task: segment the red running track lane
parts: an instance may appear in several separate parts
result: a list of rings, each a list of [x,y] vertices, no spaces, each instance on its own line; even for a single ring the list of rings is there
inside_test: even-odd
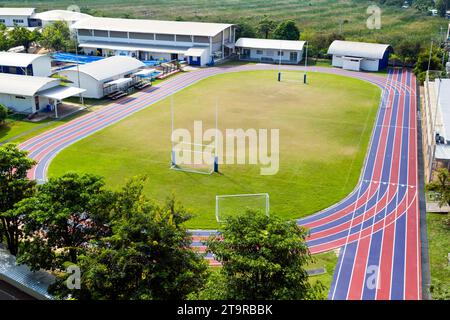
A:
[[[309,71],[337,74],[358,78],[373,83],[383,89],[383,95],[359,184],[349,196],[335,205],[314,215],[298,220],[299,224],[310,229],[308,243],[312,254],[340,248],[340,255],[329,297],[333,299],[421,299],[421,281],[419,215],[417,192],[416,80],[412,74],[404,70],[390,70],[388,78],[377,75],[353,72],[336,69],[309,67]],[[177,76],[132,97],[127,97],[100,110],[81,117],[26,141],[20,147],[31,152],[30,156],[39,162],[30,172],[29,176],[40,181],[45,181],[48,165],[57,153],[72,144],[157,102],[186,87],[206,78],[220,73],[253,70],[272,70],[278,67],[270,65],[251,65],[253,66],[218,67],[198,70]],[[193,247],[196,251],[205,252],[204,240],[217,231],[211,230],[197,230],[193,233]],[[375,290],[365,284],[371,283],[373,267],[378,269]],[[286,66],[282,70],[305,70],[301,67]],[[209,253],[207,257],[212,265],[219,265]]]

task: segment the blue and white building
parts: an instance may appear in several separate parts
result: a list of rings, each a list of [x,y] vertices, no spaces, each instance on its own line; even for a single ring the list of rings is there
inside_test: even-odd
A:
[[[281,40],[248,38],[241,38],[237,40],[235,47],[240,60],[255,61],[269,63],[298,64],[302,61],[304,48],[306,41]]]
[[[223,59],[231,55],[234,47],[235,37],[235,26],[231,24],[171,21],[107,18],[93,17],[76,22],[72,27],[76,31],[79,44],[85,54],[107,56],[121,55],[133,57],[142,60],[156,60],[163,59],[167,61],[176,60],[184,60],[191,65],[203,66],[209,63]]]
[[[47,77],[51,75],[51,59],[48,55],[32,54],[23,53],[5,52],[0,52],[0,73],[34,76]]]
[[[332,65],[336,67],[340,67],[344,69],[356,71],[379,71],[388,67],[389,57],[393,50],[391,46],[387,44],[383,44],[358,42],[336,40],[329,46],[328,54],[332,56]]]

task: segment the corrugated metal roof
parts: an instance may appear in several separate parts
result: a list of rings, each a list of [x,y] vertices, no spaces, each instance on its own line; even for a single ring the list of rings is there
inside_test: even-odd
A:
[[[53,82],[57,85],[60,83],[60,79],[58,79],[43,77],[29,76],[10,74],[0,73],[0,94],[6,94],[24,96],[33,96],[40,90],[45,86]]]
[[[35,14],[35,18],[45,21],[77,21],[82,19],[91,18],[92,16],[90,15],[78,12],[71,11],[65,10],[51,10],[43,12]]]
[[[45,55],[35,54],[21,53],[11,52],[0,52],[0,66],[5,66],[26,67],[32,63],[37,59],[44,58],[50,59],[49,57]]]
[[[436,79],[434,83],[435,91],[435,96],[439,98],[439,107],[440,114],[442,118],[443,132],[438,132],[444,137],[446,141],[450,141],[450,79],[440,79],[442,80]]]
[[[267,39],[245,38],[241,38],[237,40],[235,47],[239,47],[259,49],[289,50],[298,51],[302,51],[306,42],[304,41],[283,40]]]
[[[4,7],[6,8],[0,8],[0,16],[31,16],[34,14],[35,10],[35,8],[10,8]]]
[[[53,283],[55,279],[51,274],[42,271],[32,272],[26,265],[17,265],[15,257],[10,254],[7,250],[0,248],[0,279],[1,279],[22,290],[26,293],[38,299],[52,299],[53,297],[47,292],[49,285]]]
[[[335,40],[330,46],[328,50],[328,54],[333,55],[349,56],[356,57],[360,57],[370,59],[382,59],[386,51],[391,46],[387,44],[381,44],[360,42],[344,41],[339,40]]]
[[[80,73],[84,73],[99,81],[106,80],[115,76],[121,74],[129,72],[133,72],[142,67],[146,67],[144,63],[134,58],[125,56],[114,56],[79,66]],[[71,68],[63,70],[59,73],[62,75],[67,72],[78,71],[77,66]]]
[[[442,144],[437,144],[436,147],[435,154],[435,158],[441,160],[450,160],[450,145]]]
[[[207,36],[214,36],[233,25],[230,24],[211,23],[195,22],[173,21],[152,20],[130,19],[109,18],[97,17],[90,18],[79,21],[73,25],[73,29],[104,30],[108,31],[126,32],[149,33],[170,34]]]

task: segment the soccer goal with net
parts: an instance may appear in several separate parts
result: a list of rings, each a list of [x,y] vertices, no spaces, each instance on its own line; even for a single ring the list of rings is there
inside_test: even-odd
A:
[[[218,162],[216,154],[216,149],[214,144],[205,145],[203,144],[187,143],[181,142],[174,145],[172,149],[171,162],[171,168],[175,170],[193,173],[206,174],[211,174],[214,172],[218,172]]]
[[[264,213],[269,217],[270,207],[270,201],[269,194],[265,193],[261,193],[257,194],[245,194],[223,195],[216,195],[216,219],[219,223],[223,222],[226,218],[237,215],[248,210],[259,211]]]

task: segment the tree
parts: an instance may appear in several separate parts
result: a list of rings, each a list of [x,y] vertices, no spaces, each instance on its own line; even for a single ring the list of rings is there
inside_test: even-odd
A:
[[[258,32],[261,34],[267,39],[269,38],[269,34],[276,28],[276,22],[270,19],[269,17],[265,16],[264,16],[262,20],[258,23]]]
[[[299,40],[300,36],[300,32],[298,28],[293,20],[287,20],[282,22],[278,25],[274,31],[274,39],[287,40]]]
[[[4,124],[8,114],[8,109],[4,106],[0,104],[0,125],[3,125]]]
[[[221,231],[221,237],[213,237],[208,240],[208,251],[214,254],[216,259],[222,263],[221,276],[225,284],[219,285],[226,290],[221,298],[243,300],[266,299],[270,300],[281,299],[306,299],[318,289],[309,285],[307,272],[304,268],[306,264],[312,260],[305,239],[307,235],[306,230],[296,225],[295,221],[286,222],[276,217],[269,217],[259,212],[248,211],[244,214],[227,219]]]
[[[416,65],[415,64],[414,72],[418,78],[419,81],[422,82],[425,80],[426,72],[428,69],[429,61],[430,61],[430,70],[434,70],[438,71],[443,69],[442,63],[436,52],[432,52],[431,56],[431,60],[428,59],[430,58],[430,52],[428,49],[427,51],[423,51],[419,54]]]
[[[244,19],[240,19],[236,24],[238,25],[238,27],[236,31],[236,39],[243,38],[241,37],[251,38],[255,38],[256,36],[256,31],[254,27],[245,20]]]
[[[12,46],[23,46],[24,48],[27,53],[32,43],[39,40],[40,34],[38,30],[31,31],[24,27],[15,25],[13,28],[9,33],[9,35],[10,41]]]
[[[7,144],[0,147],[0,218],[1,222],[0,229],[0,241],[4,239],[11,254],[15,255],[17,254],[21,231],[20,227],[21,223],[20,217],[14,213],[13,208],[15,204],[33,194],[35,183],[27,178],[27,171],[31,169],[35,163],[35,161],[27,157],[27,152],[19,150],[15,144]]]
[[[60,177],[51,179],[45,184],[38,186],[36,194],[32,197],[25,199],[16,205],[15,211],[18,216],[24,216],[24,239],[19,249],[18,262],[22,264],[26,264],[33,270],[45,269],[50,270],[60,270],[66,261],[77,263],[78,256],[88,245],[90,240],[97,239],[110,234],[109,221],[109,214],[112,203],[112,194],[104,189],[104,182],[102,178],[89,174],[80,175],[75,173],[68,173]]]
[[[2,23],[0,23],[0,51],[5,51],[10,48],[10,40],[8,34],[8,32],[6,26]]]
[[[415,0],[413,4],[414,8],[422,12],[428,12],[429,9],[434,7],[435,3],[434,4],[434,0]]]
[[[39,43],[44,47],[51,50],[58,51],[67,51],[72,48],[75,48],[76,44],[74,42],[71,35],[70,30],[66,22],[62,21],[56,21],[48,25],[43,29]]]
[[[79,257],[78,264],[82,271],[81,290],[68,291],[64,283],[65,277],[60,278],[56,285],[52,288],[52,292],[63,298],[70,297],[82,300],[89,299],[106,299],[110,300],[185,299],[188,294],[198,291],[204,285],[207,274],[207,263],[202,256],[194,252],[189,248],[192,240],[184,225],[189,216],[183,208],[177,205],[173,199],[168,200],[165,205],[160,206],[149,200],[142,193],[143,178],[135,178],[129,182],[116,198],[114,217],[111,223],[112,235],[95,242],[85,253]]]
[[[450,176],[449,171],[445,168],[441,168],[437,170],[437,179],[426,186],[427,190],[430,191],[435,192],[438,201],[440,206],[449,205],[450,207]]]
[[[446,13],[450,6],[450,0],[437,0],[436,3],[436,8],[438,11],[438,12],[441,17],[445,17],[446,15]]]

